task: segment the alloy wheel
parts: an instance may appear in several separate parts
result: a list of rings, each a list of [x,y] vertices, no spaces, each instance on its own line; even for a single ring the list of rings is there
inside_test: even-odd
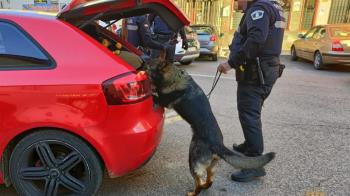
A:
[[[18,167],[16,174],[17,174],[17,179],[25,191],[32,195],[43,195],[47,196],[60,195],[85,195],[91,180],[93,171],[91,171],[86,159],[84,157],[79,151],[70,144],[62,141],[54,140],[42,140],[35,143],[26,148],[21,154],[20,161],[16,163]]]

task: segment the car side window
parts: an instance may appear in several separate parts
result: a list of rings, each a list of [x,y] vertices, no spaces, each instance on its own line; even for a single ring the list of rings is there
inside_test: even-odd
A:
[[[325,28],[319,28],[317,32],[314,34],[313,38],[316,39],[320,39],[324,37],[325,36],[325,32],[326,32]]]
[[[326,29],[325,28],[321,28],[320,31],[319,36],[320,34],[320,38],[324,38],[326,34]]]
[[[12,23],[0,21],[0,69],[30,69],[42,67],[48,67],[52,66],[52,62],[48,56],[30,37]]]
[[[305,39],[309,39],[313,37],[314,33],[319,29],[315,27],[316,28],[313,28],[306,33],[304,37]]]

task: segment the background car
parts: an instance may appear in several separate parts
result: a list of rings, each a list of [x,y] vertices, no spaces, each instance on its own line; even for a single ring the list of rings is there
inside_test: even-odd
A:
[[[197,33],[200,44],[200,55],[203,56],[209,56],[211,57],[213,61],[217,61],[219,48],[218,43],[218,36],[217,32],[213,26],[211,25],[191,25],[191,28]]]
[[[316,26],[310,29],[307,33],[299,35],[299,39],[294,42],[291,48],[291,59],[295,61],[300,57],[301,58],[313,61],[314,68],[318,70],[323,68],[327,64],[350,64],[350,24],[338,24],[334,25],[328,25]]]
[[[0,152],[1,156],[0,183],[14,186],[19,195],[95,195],[101,183],[105,172],[111,177],[122,176],[140,167],[150,159],[160,141],[164,120],[164,109],[155,106],[151,94],[150,82],[145,72],[136,70],[120,56],[114,54],[109,47],[105,47],[101,42],[106,40],[110,43],[120,42],[129,53],[133,53],[135,58],[139,58],[140,52],[119,38],[113,33],[98,25],[96,21],[100,19],[108,21],[121,19],[120,11],[127,16],[132,15],[137,8],[137,14],[145,14],[150,11],[168,16],[167,21],[172,28],[176,29],[189,22],[171,1],[148,0],[146,3],[133,1],[97,1],[93,3],[86,1],[74,0],[57,16],[31,12],[0,10],[0,109]]]
[[[187,65],[191,64],[194,60],[200,56],[200,44],[198,38],[198,37],[195,31],[193,31],[191,27],[186,26],[185,29],[186,36],[188,41],[188,49],[186,50],[182,48],[182,40],[180,36],[179,35],[177,46],[176,44],[175,61],[180,63],[183,65]]]

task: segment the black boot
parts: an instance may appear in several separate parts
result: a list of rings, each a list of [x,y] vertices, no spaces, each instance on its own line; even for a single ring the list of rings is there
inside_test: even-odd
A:
[[[253,180],[259,177],[265,176],[266,174],[265,169],[263,168],[259,168],[257,169],[243,169],[239,171],[234,173],[231,175],[231,179],[234,181],[241,182],[248,182]]]
[[[240,152],[244,154],[245,154],[246,150],[247,150],[245,141],[244,143],[237,145],[238,144],[233,144],[233,150]]]

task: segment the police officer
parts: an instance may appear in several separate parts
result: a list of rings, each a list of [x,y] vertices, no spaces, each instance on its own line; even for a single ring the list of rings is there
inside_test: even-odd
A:
[[[182,39],[182,46],[186,51],[188,48],[188,44],[185,32],[183,27],[178,31],[180,32],[174,32],[160,17],[153,14],[150,14],[148,19],[149,23],[153,28],[153,32],[154,34],[153,39],[156,40],[161,43],[169,43],[169,42],[173,44],[173,46],[169,52],[168,56],[169,60],[173,62],[174,61],[175,51],[176,48],[175,45],[177,41],[177,37],[178,33],[179,33]],[[159,55],[159,50],[152,50],[151,57],[156,59]]]
[[[234,145],[234,149],[239,151],[248,156],[260,156],[263,152],[263,141],[261,117],[261,112],[264,101],[268,97],[277,78],[281,76],[284,66],[280,64],[279,56],[281,52],[282,42],[284,33],[285,21],[282,7],[274,0],[238,0],[238,9],[243,10],[244,14],[238,29],[230,46],[230,55],[228,61],[220,64],[217,70],[226,74],[232,68],[236,69],[236,80],[238,81],[237,96],[237,104],[240,122],[243,130],[245,141],[239,145]],[[256,169],[243,169],[231,175],[231,179],[235,181],[246,182],[262,176],[266,175],[264,168],[258,168]]]
[[[141,15],[143,16],[138,16],[132,17],[127,19],[126,26],[127,32],[127,36],[126,36],[129,43],[136,47],[147,48],[155,49],[160,50],[164,49],[165,50],[169,50],[168,48],[171,46],[164,44],[152,39],[152,34],[151,32],[149,23],[146,15]]]

